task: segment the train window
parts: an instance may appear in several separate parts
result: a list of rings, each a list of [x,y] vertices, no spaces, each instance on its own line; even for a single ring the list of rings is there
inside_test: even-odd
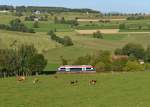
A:
[[[86,71],[94,71],[94,69],[92,68],[86,68]]]
[[[82,68],[70,68],[70,71],[82,71]]]
[[[60,68],[60,71],[66,71],[66,68]]]

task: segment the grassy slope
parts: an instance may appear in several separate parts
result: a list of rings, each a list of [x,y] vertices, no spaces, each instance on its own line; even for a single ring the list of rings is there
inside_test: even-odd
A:
[[[16,82],[16,78],[11,78],[5,79],[0,81],[0,85],[1,89],[0,91],[1,95],[0,100],[0,106],[3,107],[146,107],[150,106],[150,93],[149,88],[150,90],[150,84],[149,86],[150,81],[149,77],[150,73],[148,72],[136,72],[132,73],[125,73],[103,74],[81,74],[67,75],[63,74],[58,75],[58,79],[56,79],[52,76],[42,76],[38,77],[40,81],[40,82],[36,84],[32,84],[33,77],[28,78],[27,81],[25,81],[21,83]],[[89,85],[88,81],[92,79],[96,79],[98,81],[96,85],[94,86],[89,86]],[[70,80],[78,80],[79,84],[76,86],[71,86],[70,84]]]
[[[14,32],[10,31],[0,30],[0,48],[11,48],[10,45],[16,40],[17,40],[16,47],[22,44],[32,44],[40,51],[38,52],[47,51],[50,49],[56,48],[56,44],[58,47],[61,45],[53,41],[44,33],[36,33],[34,34],[28,33]]]

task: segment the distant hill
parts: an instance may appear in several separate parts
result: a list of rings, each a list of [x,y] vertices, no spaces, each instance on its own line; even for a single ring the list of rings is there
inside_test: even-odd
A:
[[[99,13],[99,11],[85,8],[81,9],[74,9],[62,7],[52,7],[38,6],[16,6],[16,7],[8,5],[0,5],[0,10],[15,10],[21,12],[36,12],[34,11],[46,12],[50,13],[51,12],[82,12],[95,13]]]

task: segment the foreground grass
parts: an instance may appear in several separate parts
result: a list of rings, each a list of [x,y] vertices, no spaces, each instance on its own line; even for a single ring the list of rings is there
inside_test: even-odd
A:
[[[70,75],[60,74],[58,75],[58,79],[56,79],[52,76],[42,76],[38,77],[40,81],[40,82],[36,84],[32,84],[32,81],[34,77],[29,77],[26,81],[18,83],[15,78],[9,78],[1,80],[0,81],[0,87],[1,87],[0,91],[1,95],[0,100],[0,106],[3,107],[146,107],[150,106],[150,90],[149,92],[150,86],[150,80],[149,78],[150,72],[136,72],[132,73],[125,73],[103,74],[78,74]],[[94,86],[89,86],[88,81],[91,79],[95,79],[99,82]],[[70,84],[70,80],[78,80],[79,82],[80,83],[76,86],[71,86]]]

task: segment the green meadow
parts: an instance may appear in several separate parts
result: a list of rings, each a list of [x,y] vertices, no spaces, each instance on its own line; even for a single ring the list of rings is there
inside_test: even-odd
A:
[[[67,107],[82,107],[136,107],[146,107],[150,106],[149,99],[150,101],[150,90],[149,92],[150,84],[149,86],[150,81],[149,77],[150,73],[148,72],[132,72],[128,73],[126,72],[124,73],[115,73],[87,74],[73,74],[75,75],[67,74],[69,75],[61,74],[55,74],[58,76],[58,80],[54,78],[54,75],[48,76],[46,76],[28,77],[26,81],[21,82],[17,82],[15,78],[11,78],[1,79],[0,84],[1,89],[0,91],[1,95],[0,100],[0,106],[3,107]],[[96,85],[91,86],[88,82],[92,79],[96,79],[97,81]],[[69,81],[76,80],[78,80],[79,81],[77,85],[71,85]],[[34,78],[38,78],[39,80],[38,84],[33,84],[32,82]]]

